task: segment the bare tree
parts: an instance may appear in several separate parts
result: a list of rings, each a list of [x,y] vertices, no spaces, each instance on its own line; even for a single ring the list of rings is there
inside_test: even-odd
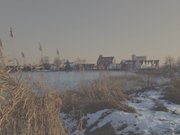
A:
[[[176,61],[176,64],[179,69],[180,67],[180,57],[178,57]]]
[[[165,63],[164,63],[166,67],[167,67],[171,70],[169,71],[172,71],[172,69],[175,64],[175,59],[171,56],[166,56],[165,59]]]
[[[86,63],[86,60],[84,59],[82,59],[78,57],[79,58],[75,58],[77,59],[73,62],[76,64],[81,64],[79,65],[84,64]]]
[[[46,70],[50,69],[49,57],[47,56],[46,56],[42,57],[42,59],[40,61],[41,65],[43,65],[45,69],[48,69]]]
[[[78,57],[78,58],[75,59],[74,63],[77,69],[78,70],[82,71],[84,68],[83,69],[83,64],[87,63],[86,62],[86,60],[84,59],[82,59]]]
[[[60,70],[62,62],[61,61],[59,57],[56,57],[54,60],[54,65],[56,66],[56,70]]]

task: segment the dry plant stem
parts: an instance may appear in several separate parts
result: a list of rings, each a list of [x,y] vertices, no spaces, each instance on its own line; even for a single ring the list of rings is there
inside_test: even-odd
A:
[[[3,69],[0,69],[0,124],[0,134],[3,135],[66,135],[66,130],[64,127],[62,120],[61,120],[59,115],[61,106],[62,106],[62,102],[60,97],[58,93],[54,92],[45,92],[42,94],[38,95],[32,92],[32,87],[31,87],[25,83],[20,81],[22,79],[18,80],[18,81],[11,77],[7,71]],[[40,85],[39,88],[41,87]]]
[[[66,112],[67,113],[74,114],[76,119],[76,117],[79,118],[81,112],[82,113],[85,115],[87,114],[85,113],[92,113],[102,109],[116,109],[128,112],[134,112],[134,109],[125,104],[128,97],[127,95],[123,93],[121,85],[121,82],[112,80],[107,78],[105,79],[103,79],[95,81],[91,84],[89,85],[80,84],[80,86],[77,90],[71,91],[66,91],[62,96],[63,104],[62,111]]]

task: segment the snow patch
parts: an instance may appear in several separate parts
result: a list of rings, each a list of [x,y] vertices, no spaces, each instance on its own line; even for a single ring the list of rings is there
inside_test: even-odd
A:
[[[91,132],[97,129],[102,127],[108,123],[110,123],[116,132],[116,134],[122,134],[127,135],[130,133],[149,134],[149,135],[154,133],[157,134],[175,134],[179,133],[180,129],[180,116],[179,114],[173,114],[171,111],[176,110],[177,113],[179,113],[180,109],[180,105],[169,104],[164,100],[160,100],[161,95],[161,91],[151,90],[152,91],[144,92],[139,94],[131,101],[129,101],[129,105],[135,108],[137,112],[138,113],[128,113],[116,110],[107,110],[109,109],[102,110],[92,114],[88,114],[85,118],[87,120],[87,124],[86,126]],[[155,104],[156,100],[157,100],[163,103],[170,110],[169,112],[155,111],[152,110],[152,108]],[[101,116],[106,113],[108,114],[103,117]]]

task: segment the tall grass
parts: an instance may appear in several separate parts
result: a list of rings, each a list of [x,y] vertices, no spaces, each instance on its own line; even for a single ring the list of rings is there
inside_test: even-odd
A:
[[[110,78],[105,78],[93,82],[89,85],[87,85],[81,84],[79,88],[77,90],[73,91],[67,91],[62,95],[62,99],[63,103],[62,111],[75,115],[77,117],[81,114],[83,114],[92,113],[102,109],[116,109],[128,112],[134,112],[134,109],[126,105],[126,101],[128,97],[127,95],[123,93],[121,85],[121,83],[117,81],[115,81]]]
[[[1,68],[0,71],[0,134],[3,135],[65,135],[66,133],[63,123],[59,116],[60,108],[62,106],[62,102],[61,99],[57,93],[53,92],[44,93],[39,95],[36,94],[32,92],[32,87],[20,81],[18,81],[11,77],[11,76],[6,70]]]
[[[166,88],[164,94],[164,98],[176,104],[180,104],[180,97],[179,99],[180,91],[180,79],[176,79],[172,80],[172,85],[174,86]]]

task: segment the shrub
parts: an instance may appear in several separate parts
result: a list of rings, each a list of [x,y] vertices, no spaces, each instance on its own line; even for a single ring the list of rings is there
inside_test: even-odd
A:
[[[163,94],[165,99],[170,101],[176,104],[180,104],[180,97],[179,99],[180,91],[180,79],[176,79],[172,80],[172,85],[174,86],[166,88]]]
[[[66,91],[62,96],[63,104],[62,111],[66,112],[67,113],[74,113],[72,114],[78,117],[80,113],[86,114],[89,113],[93,113],[99,110],[106,109],[116,109],[128,112],[134,112],[134,109],[126,105],[126,99],[128,98],[127,94],[126,96],[121,89],[120,82],[113,81],[112,79],[107,78],[99,80],[93,82],[89,85],[87,85],[81,84],[78,90],[72,91]]]
[[[164,98],[176,104],[180,104],[180,97],[179,99],[180,91],[180,79],[176,79],[172,81],[173,85],[173,87],[166,88],[164,94]]]

